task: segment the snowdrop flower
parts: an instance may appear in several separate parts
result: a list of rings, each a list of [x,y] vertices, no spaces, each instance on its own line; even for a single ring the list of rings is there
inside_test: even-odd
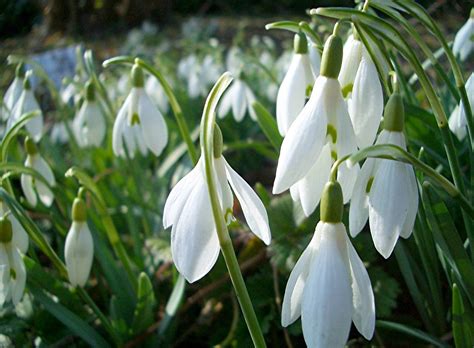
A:
[[[14,231],[11,242],[13,246],[17,248],[22,254],[26,254],[28,248],[29,242],[29,238],[27,233],[23,227],[16,218],[15,216],[9,214],[9,220],[12,226],[12,230]],[[4,216],[10,213],[10,211],[3,201],[0,201],[0,216]]]
[[[236,78],[232,84],[225,93],[220,104],[217,115],[221,118],[225,117],[231,109],[235,120],[238,122],[242,121],[247,111],[252,119],[255,121],[257,118],[252,106],[256,99],[255,95],[247,84],[242,79]]]
[[[65,247],[65,259],[68,276],[71,285],[83,287],[88,280],[93,260],[94,249],[92,236],[87,223],[87,218],[86,207],[83,198],[76,198],[74,201],[72,211],[72,224],[66,238]]]
[[[391,254],[399,237],[408,238],[412,232],[418,208],[418,193],[416,180],[413,168],[407,164],[396,161],[384,159],[375,159],[369,158],[364,163],[356,182],[350,206],[349,227],[351,235],[355,236],[362,230],[368,218],[373,241],[377,250],[384,258],[388,258]],[[403,101],[400,95],[395,92],[389,99],[385,108],[384,121],[384,130],[380,133],[376,144],[391,144],[396,145],[406,150],[406,141],[403,133],[404,119]]]
[[[308,52],[308,45],[306,37],[304,33],[296,33],[294,39],[294,54],[286,74],[279,88],[276,103],[276,111],[277,123],[279,131],[282,136],[286,135],[288,129],[305,105],[306,97],[308,93],[308,89],[313,85],[314,81],[310,58]]]
[[[207,183],[203,156],[202,155],[195,167],[174,186],[165,204],[163,218],[163,224],[165,228],[172,226],[171,235],[171,247],[173,260],[179,272],[191,283],[197,281],[208,273],[216,262],[220,248],[211,206]],[[233,170],[222,155],[222,135],[216,125],[214,133],[214,166],[218,192],[223,213],[226,221],[230,222],[233,209],[233,191],[239,201],[250,230],[266,244],[270,243],[271,237],[267,214],[263,204],[253,190],[238,173]]]
[[[12,111],[11,117],[8,120],[7,127],[7,131],[20,119],[22,115],[34,111],[39,111],[40,114],[28,120],[26,124],[26,128],[35,141],[39,141],[42,135],[43,125],[43,116],[40,108],[31,89],[31,85],[27,74],[23,82],[23,90]]]
[[[2,111],[2,116],[1,114],[3,120],[7,120],[11,113],[16,103],[20,97],[23,90],[23,82],[25,75],[23,68],[23,64],[21,63],[16,67],[15,77],[13,81],[7,90],[5,94],[3,100],[3,105],[7,109]]]
[[[321,203],[321,220],[317,224],[313,238],[297,262],[290,275],[285,291],[282,309],[282,326],[286,327],[301,317],[304,338],[308,347],[327,347],[333,348],[344,347],[348,338],[352,320],[358,330],[368,341],[373,337],[375,322],[375,308],[374,297],[370,280],[366,270],[362,262],[347,236],[345,227],[342,222],[343,207],[341,187],[337,182],[328,182],[325,186]]]
[[[310,99],[290,127],[283,141],[280,153],[273,190],[274,195],[290,189],[293,199],[301,202],[304,212],[308,216],[314,211],[319,202],[323,188],[329,177],[331,167],[335,160],[357,151],[356,141],[349,115],[341,93],[340,85],[337,79],[342,59],[342,40],[336,35],[332,35],[326,43],[322,59],[321,73],[316,80]],[[350,198],[359,168],[355,166],[349,169],[344,162],[339,168],[338,179],[343,188],[344,202],[347,202]]]
[[[343,95],[351,98],[348,100],[349,112],[356,136],[357,144],[359,148],[363,148],[372,145],[375,139],[382,115],[384,102],[382,88],[376,67],[367,50],[362,43],[351,35],[345,43],[341,71],[339,75],[339,81],[342,87]]]
[[[40,180],[35,179],[31,176],[26,174],[21,174],[21,186],[24,194],[28,202],[31,206],[35,207],[37,203],[37,196],[39,196],[40,201],[47,207],[51,206],[54,199],[53,191],[44,183]],[[31,138],[27,137],[25,140],[25,149],[27,153],[27,157],[25,162],[25,166],[33,169],[43,176],[46,181],[49,185],[51,187],[55,186],[55,180],[54,175],[50,167],[39,153],[36,145]]]
[[[8,217],[2,217],[0,220],[0,307],[2,307],[5,302],[11,301],[16,306],[20,301],[23,296],[26,280],[26,269],[20,252],[13,242],[13,236],[15,232]]]
[[[157,79],[153,76],[148,78],[148,79],[145,85],[145,91],[150,97],[158,108],[163,114],[167,114],[169,110],[169,105],[168,98],[162,86]]]
[[[50,135],[50,139],[53,143],[62,144],[66,144],[69,140],[69,135],[65,122],[67,121],[62,121],[56,123],[52,126]],[[69,119],[68,121],[68,125],[72,130],[72,123]]]
[[[467,21],[456,34],[453,45],[453,52],[455,56],[458,56],[461,61],[465,61],[470,55],[474,49],[474,8],[471,10],[470,17]]]
[[[467,133],[467,120],[464,108],[463,102],[461,100],[450,115],[449,122],[449,128],[457,137],[461,141],[464,139]],[[472,110],[474,111],[474,73],[472,73],[466,83],[466,90],[470,105]]]
[[[73,126],[72,128],[79,146],[82,147],[94,146],[99,147],[102,143],[106,134],[106,122],[101,110],[95,94],[95,88],[91,80],[86,85],[86,98],[75,118],[73,122]]]
[[[156,108],[144,89],[144,78],[142,69],[136,65],[132,69],[132,89],[118,113],[113,129],[113,150],[115,155],[125,157],[126,154],[125,147],[131,157],[133,157],[137,149],[145,156],[149,149],[155,156],[159,156],[168,142],[168,132],[166,123],[160,111]]]

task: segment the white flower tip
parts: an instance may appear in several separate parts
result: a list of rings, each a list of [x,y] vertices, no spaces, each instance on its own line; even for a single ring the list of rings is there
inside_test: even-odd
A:
[[[348,169],[352,169],[358,162],[354,161],[350,158],[346,161],[346,164],[348,168]]]
[[[394,248],[396,243],[393,243],[393,245],[389,245],[388,243],[383,243],[383,245],[379,245],[382,243],[376,243],[374,240],[375,247],[376,249],[379,253],[381,255],[386,259],[388,259],[393,251]]]

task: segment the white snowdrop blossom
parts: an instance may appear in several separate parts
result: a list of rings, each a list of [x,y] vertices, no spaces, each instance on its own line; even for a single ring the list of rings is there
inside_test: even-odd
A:
[[[66,144],[69,140],[69,135],[68,131],[66,127],[65,121],[59,121],[61,122],[56,122],[51,128],[50,139],[53,143],[62,144]],[[69,119],[68,121],[68,125],[72,131],[72,123]]]
[[[28,120],[26,124],[26,129],[31,136],[35,141],[39,141],[41,139],[43,128],[43,116],[40,108],[38,104],[31,88],[30,82],[27,74],[23,82],[23,89],[20,96],[13,109],[11,115],[8,119],[7,126],[7,130],[11,129],[12,126],[20,120],[21,116],[27,113],[38,110],[39,114]]]
[[[0,218],[0,308],[7,302],[11,301],[16,307],[23,296],[26,283],[26,270],[20,251],[13,242],[13,236],[16,232],[13,228],[11,223],[8,217]]]
[[[322,190],[329,177],[331,167],[335,160],[352,153],[357,150],[356,140],[346,105],[342,97],[340,85],[337,79],[342,53],[342,44],[339,37],[332,35],[328,41],[324,50],[320,76],[316,80],[309,100],[288,130],[287,134],[283,141],[280,153],[273,190],[274,195],[280,193],[290,188],[293,199],[301,202],[304,213],[308,216],[314,211],[319,202]],[[344,162],[339,168],[338,179],[343,188],[344,202],[349,201],[359,168],[356,164],[350,170]],[[339,62],[335,57],[339,56]],[[301,160],[303,155],[305,160]]]
[[[163,224],[165,228],[171,227],[171,248],[173,260],[179,272],[191,283],[200,279],[210,271],[218,258],[220,247],[212,211],[205,171],[204,159],[202,155],[196,166],[173,187],[165,203],[163,218]],[[271,236],[267,214],[263,204],[257,195],[239,174],[232,169],[223,156],[219,154],[214,160],[214,176],[216,180],[220,203],[226,222],[230,222],[233,209],[233,193],[235,194],[241,206],[243,214],[251,231],[266,244],[270,244]]]
[[[73,204],[72,213],[72,224],[66,238],[65,245],[65,259],[70,285],[83,287],[88,280],[93,260],[94,248],[92,236],[87,223],[86,209],[84,201],[80,198],[76,198]]]
[[[449,120],[449,128],[456,136],[461,142],[464,139],[467,133],[467,120],[463,102],[460,101],[451,114]],[[466,91],[470,105],[471,105],[471,110],[474,111],[474,73],[472,73],[466,83]]]
[[[166,123],[161,113],[153,103],[144,88],[144,80],[143,71],[138,66],[134,66],[132,70],[132,88],[128,96],[119,111],[113,127],[112,141],[113,149],[115,155],[125,157],[127,151],[130,157],[134,156],[137,150],[143,155],[147,154],[148,150],[152,152],[155,156],[159,156],[165,147],[168,141],[168,131]]]
[[[225,117],[231,110],[235,120],[238,122],[241,122],[248,111],[250,117],[254,120],[256,120],[256,115],[253,109],[252,104],[256,101],[256,97],[246,82],[241,79],[236,78],[232,84],[225,93],[219,106],[217,114],[221,118]]]
[[[93,84],[90,80],[86,85],[86,97],[84,102],[76,116],[73,122],[72,127],[74,133],[78,144],[81,147],[88,147],[92,146],[99,147],[102,143],[106,134],[106,121],[101,111],[100,106],[96,98]]]
[[[309,88],[314,84],[314,80],[310,58],[308,51],[308,45],[305,34],[301,33],[296,33],[294,41],[294,53],[287,72],[279,88],[276,103],[276,111],[277,123],[280,134],[284,136],[293,122],[304,107]]]
[[[22,190],[29,204],[34,207],[37,205],[38,195],[41,202],[48,207],[52,204],[54,197],[53,193],[49,187],[42,181],[32,177],[31,175],[25,174],[21,174],[21,184]],[[33,169],[43,176],[43,177],[50,187],[54,187],[56,183],[54,175],[50,167],[39,153],[36,146],[31,138],[27,137],[25,141],[25,148],[27,153],[27,157],[25,162],[25,166]]]
[[[187,82],[187,90],[188,94],[191,98],[195,98],[207,95],[209,85],[213,83],[219,76],[221,68],[217,63],[213,56],[209,55],[205,56],[201,63],[196,56],[193,54],[183,59],[178,63],[178,76]]]
[[[348,98],[349,113],[353,125],[358,147],[361,148],[367,147],[373,144],[379,127],[382,115],[384,103],[382,86],[379,79],[377,69],[368,52],[362,43],[351,35],[348,39],[344,46],[344,52],[341,70],[339,77],[339,81],[342,87],[343,95]]]
[[[169,105],[168,98],[162,86],[156,78],[152,76],[147,79],[145,86],[145,90],[155,104],[158,108],[163,114],[167,114],[169,110]]]
[[[13,233],[11,242],[13,246],[17,248],[22,254],[26,254],[27,250],[28,250],[29,240],[28,234],[13,214],[10,214],[8,217],[12,226]],[[0,216],[4,216],[10,212],[7,205],[4,204],[4,202],[0,201]]]
[[[321,220],[317,224],[313,238],[298,260],[290,275],[285,291],[282,307],[282,326],[286,327],[301,317],[304,338],[308,347],[327,347],[333,348],[344,347],[348,338],[351,325],[353,321],[358,331],[369,341],[373,336],[375,324],[375,307],[373,291],[368,274],[362,262],[347,235],[345,227],[341,221],[343,208],[341,188],[337,183],[331,182],[325,186],[321,206]]]
[[[3,100],[3,104],[1,116],[3,120],[7,120],[10,116],[13,109],[16,103],[19,99],[23,90],[23,83],[25,75],[23,69],[23,64],[19,64],[16,69],[15,77],[11,84],[8,88],[4,96]]]
[[[368,158],[364,163],[357,179],[351,201],[349,219],[349,228],[352,236],[356,236],[363,228],[368,220],[373,241],[376,249],[384,258],[388,258],[391,254],[399,237],[408,238],[412,232],[418,208],[418,190],[414,171],[411,165],[392,160]],[[397,145],[406,151],[406,142],[403,130],[403,121],[404,115],[402,98],[398,93],[394,93],[387,103],[384,120],[384,130],[379,134],[376,144],[390,144]]]
[[[455,56],[458,56],[461,61],[464,61],[470,56],[474,49],[474,8],[471,10],[470,17],[464,25],[460,29],[457,33],[454,40],[453,47],[453,52]]]

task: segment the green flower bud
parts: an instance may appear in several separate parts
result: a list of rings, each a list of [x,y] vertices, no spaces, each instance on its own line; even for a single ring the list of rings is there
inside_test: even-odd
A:
[[[85,203],[83,199],[79,198],[75,198],[72,209],[72,220],[75,222],[85,222],[87,219],[87,212]]]
[[[308,52],[308,44],[306,36],[303,32],[299,31],[301,32],[296,33],[294,37],[294,53],[299,54],[307,54]]]
[[[25,63],[21,62],[17,65],[15,72],[15,76],[18,78],[19,78],[23,79],[25,76],[24,64]]]
[[[322,57],[320,73],[323,76],[330,78],[337,79],[341,68],[343,53],[343,44],[342,40],[338,35],[332,34],[328,39],[325,44]]]
[[[343,198],[342,189],[340,185],[337,181],[330,181],[324,187],[321,199],[320,208],[320,217],[321,221],[325,222],[334,223],[338,223],[342,221],[343,209]]]
[[[95,87],[92,81],[90,79],[86,84],[85,88],[86,90],[86,100],[91,102],[94,101],[95,101]]]
[[[402,132],[404,128],[404,120],[405,116],[403,100],[400,94],[395,91],[390,97],[385,107],[384,114],[383,128],[389,131]]]
[[[132,81],[132,85],[133,87],[137,87],[139,88],[144,87],[144,74],[142,68],[141,68],[136,64],[134,64],[132,68],[131,75]]]
[[[30,137],[26,137],[24,143],[25,150],[27,154],[31,156],[37,154],[38,152],[37,146],[34,141]]]
[[[0,242],[3,243],[7,243],[11,242],[13,233],[12,230],[12,225],[9,219],[5,217],[1,217],[3,218],[0,218]]]
[[[217,158],[221,157],[223,149],[223,136],[219,126],[216,123],[215,125],[213,139],[213,147],[214,157]]]

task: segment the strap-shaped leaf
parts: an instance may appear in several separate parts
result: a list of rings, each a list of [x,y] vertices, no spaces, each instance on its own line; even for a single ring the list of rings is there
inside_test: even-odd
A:
[[[280,149],[283,139],[279,133],[277,124],[275,119],[265,107],[260,103],[256,101],[251,105],[254,110],[257,118],[257,121],[266,137],[270,142],[278,153]]]

